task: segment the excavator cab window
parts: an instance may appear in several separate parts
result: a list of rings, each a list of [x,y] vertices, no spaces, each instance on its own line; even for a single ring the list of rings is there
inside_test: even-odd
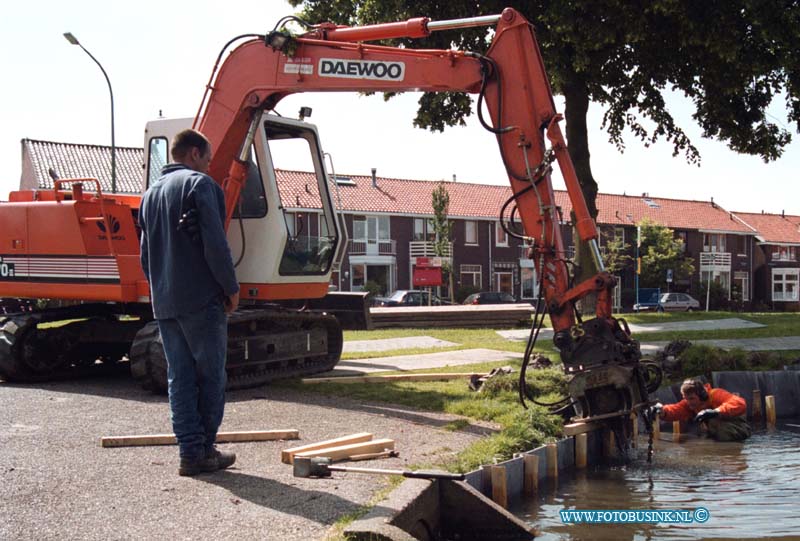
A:
[[[147,172],[147,188],[160,178],[162,167],[169,162],[168,157],[168,142],[166,137],[160,136],[150,138],[148,151]]]
[[[337,239],[335,235],[334,217],[326,180],[322,165],[321,153],[315,130],[306,126],[266,122],[265,129],[270,157],[275,168],[290,169],[306,172],[313,171],[316,183],[305,179],[297,181],[295,175],[287,175],[288,181],[277,183],[287,228],[287,240],[279,267],[280,275],[302,275],[327,273],[333,261]],[[308,216],[320,212],[320,220],[304,220],[302,227],[298,227],[295,218],[298,213]]]
[[[261,218],[265,216],[267,212],[267,200],[261,178],[260,168],[255,151],[251,152],[252,157],[248,165],[248,171],[246,180],[239,197],[238,206],[234,209],[233,218],[237,220],[240,216],[245,219],[252,218]]]

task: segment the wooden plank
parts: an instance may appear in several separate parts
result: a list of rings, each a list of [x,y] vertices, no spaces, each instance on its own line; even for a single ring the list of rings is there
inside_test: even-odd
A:
[[[590,422],[589,423],[583,422],[577,422],[564,425],[563,432],[564,436],[575,436],[579,434],[586,433],[602,428],[602,424]]]
[[[299,431],[295,429],[283,430],[246,431],[226,432],[218,432],[216,439],[216,443],[284,440],[299,439]],[[151,435],[141,435],[106,437],[102,437],[100,441],[102,447],[144,446],[159,445],[172,445],[177,443],[176,437],[172,434],[155,434]]]
[[[337,438],[313,443],[298,447],[291,448],[281,451],[281,462],[285,464],[293,464],[293,455],[302,452],[314,451],[325,448],[336,447],[348,444],[359,443],[369,441],[373,439],[373,434],[369,433],[357,433]]]
[[[638,416],[634,413],[631,413],[632,432],[631,445],[632,448],[636,448],[638,444],[639,430]]]
[[[538,489],[539,456],[526,453],[523,457],[523,489],[526,495],[534,495]]]
[[[492,487],[492,500],[497,504],[506,509],[508,508],[507,482],[506,469],[503,465],[491,465],[490,467]]]
[[[344,459],[354,455],[360,455],[370,453],[378,453],[387,450],[393,450],[395,446],[395,441],[391,439],[379,439],[360,443],[356,443],[334,447],[330,447],[298,453],[294,453],[291,458],[292,462],[296,456],[306,457],[310,458],[317,457],[327,457],[334,461]]]
[[[305,378],[300,381],[305,384],[326,383],[385,383],[397,381],[446,381],[456,379],[464,379],[469,378],[475,375],[482,376],[487,375],[472,372],[466,373],[435,373],[413,374],[403,374],[370,376],[334,377]]]

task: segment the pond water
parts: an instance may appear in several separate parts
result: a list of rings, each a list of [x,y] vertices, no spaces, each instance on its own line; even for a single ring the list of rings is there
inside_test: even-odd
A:
[[[538,528],[537,540],[587,541],[592,540],[678,540],[723,539],[740,541],[762,539],[800,540],[800,421],[781,422],[776,429],[756,431],[745,443],[721,443],[691,435],[680,443],[667,441],[672,435],[662,433],[662,441],[657,442],[652,465],[646,463],[646,439],[634,453],[638,454],[628,465],[598,467],[578,472],[561,472],[557,486],[546,482],[539,485],[539,497],[521,502],[510,511]],[[704,508],[709,512],[706,522],[676,523],[630,523],[594,524],[562,522],[561,510],[689,510],[692,517],[697,508]]]

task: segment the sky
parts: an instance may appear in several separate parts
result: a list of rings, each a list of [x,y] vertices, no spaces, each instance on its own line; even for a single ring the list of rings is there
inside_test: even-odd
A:
[[[284,0],[168,1],[141,0],[124,9],[120,3],[97,0],[33,0],[5,4],[0,22],[0,65],[4,71],[0,109],[0,199],[20,185],[21,139],[107,145],[111,142],[109,90],[98,66],[78,47],[68,43],[62,33],[70,31],[104,66],[113,86],[117,146],[142,147],[145,123],[162,115],[169,118],[194,116],[214,62],[222,46],[236,34],[269,32],[280,17],[294,12]],[[314,108],[310,121],[318,126],[324,151],[332,154],[337,174],[369,174],[373,166],[384,177],[435,180],[496,184],[508,183],[493,136],[481,128],[474,113],[464,127],[447,128],[444,133],[433,133],[412,127],[418,95],[409,93],[385,102],[381,96],[363,97],[353,93],[291,95],[276,107],[283,116],[295,117],[301,105]],[[732,211],[800,214],[800,136],[793,130],[795,140],[778,161],[766,164],[758,157],[734,154],[721,142],[704,139],[691,117],[691,105],[676,94],[667,98],[670,109],[702,154],[702,166],[687,164],[683,156],[673,157],[671,144],[663,141],[647,148],[629,133],[626,138],[626,151],[621,155],[600,128],[603,109],[591,106],[588,121],[593,173],[601,192],[697,200],[713,200]],[[780,124],[787,126],[782,102],[769,111]],[[557,107],[563,111],[563,99],[556,96]],[[279,165],[291,169],[292,159]],[[555,188],[563,187],[559,179],[554,179]]]

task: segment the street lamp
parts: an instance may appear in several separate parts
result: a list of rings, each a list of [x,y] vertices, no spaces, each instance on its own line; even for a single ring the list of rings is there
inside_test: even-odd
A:
[[[71,44],[79,46],[98,66],[101,70],[107,82],[110,95],[111,109],[111,189],[112,193],[116,193],[116,169],[115,146],[114,110],[113,92],[109,77],[101,64],[87,49],[82,46],[75,36],[72,33],[68,32],[63,35]]]

